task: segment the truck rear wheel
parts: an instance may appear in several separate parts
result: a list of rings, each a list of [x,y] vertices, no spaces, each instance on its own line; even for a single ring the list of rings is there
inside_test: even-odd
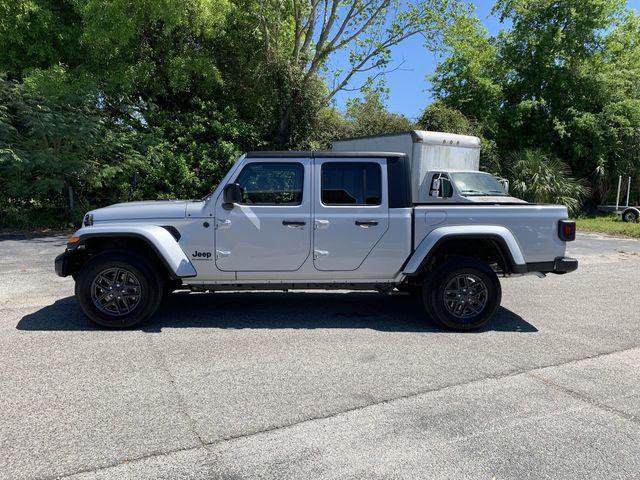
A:
[[[79,271],[75,286],[76,297],[83,311],[94,323],[106,328],[126,328],[131,327],[151,317],[158,307],[162,298],[163,286],[160,276],[154,268],[142,257],[126,251],[111,251],[97,255],[89,260]]]
[[[429,316],[440,326],[453,330],[464,331],[478,329],[487,323],[493,316],[501,301],[501,288],[499,280],[496,274],[486,263],[467,258],[455,258],[445,262],[430,273],[425,281],[423,292],[424,305]]]

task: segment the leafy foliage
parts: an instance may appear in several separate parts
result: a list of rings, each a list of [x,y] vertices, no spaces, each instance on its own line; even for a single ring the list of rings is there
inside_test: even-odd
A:
[[[330,107],[331,99],[340,88],[350,88],[353,75],[369,71],[378,76],[390,60],[389,49],[409,36],[420,34],[431,48],[440,42],[444,29],[467,11],[457,0],[437,1],[365,0],[293,0],[138,0],[0,0],[0,171],[0,216],[2,225],[36,226],[76,221],[90,207],[134,199],[203,196],[215,186],[241,152],[261,148],[307,148],[328,146],[335,137],[410,128],[408,119],[389,113],[379,95],[380,85],[364,98],[352,102],[344,114]],[[346,48],[352,52],[353,67],[337,85],[328,73],[333,54]]]
[[[127,196],[127,183],[122,181],[137,167],[140,157],[135,154],[133,134],[120,126],[106,123],[96,107],[96,99],[82,83],[72,82],[62,68],[56,68],[45,72],[37,71],[23,84],[0,78],[0,104],[2,108],[0,119],[0,172],[3,180],[0,184],[0,196],[5,208],[18,217],[6,223],[20,223],[19,216],[26,210],[37,209],[42,216],[56,218],[62,211],[69,220],[74,215],[67,208],[68,188],[72,189],[73,194],[81,205],[91,201],[114,201]]]
[[[457,0],[294,0],[284,2],[280,0],[262,0],[254,10],[252,24],[258,25],[263,54],[283,68],[287,79],[282,84],[289,88],[288,92],[284,91],[279,118],[274,134],[276,143],[281,146],[289,146],[292,140],[291,129],[295,124],[294,117],[300,103],[301,96],[322,73],[326,81],[320,98],[325,105],[341,90],[368,90],[381,88],[377,81],[391,62],[391,49],[409,37],[420,35],[428,48],[433,49],[439,46],[445,31],[467,15],[468,9],[464,2]],[[332,68],[332,56],[343,50],[350,64],[345,68]]]
[[[624,0],[498,0],[493,10],[511,27],[493,38],[473,19],[457,23],[447,34],[447,56],[439,65],[433,78],[433,92],[441,102],[463,114],[481,127],[482,136],[494,142],[503,161],[514,152],[529,159],[528,150],[541,149],[550,169],[556,169],[553,158],[558,157],[577,176],[590,184],[592,201],[599,202],[611,194],[619,174],[640,175],[640,157],[638,153],[640,82],[640,21],[637,15],[626,10]]]
[[[507,174],[511,181],[510,188],[513,195],[531,202],[538,203],[560,204],[568,207],[570,214],[577,214],[581,201],[589,191],[582,183],[570,177],[570,169],[558,159],[538,150],[524,150],[511,156],[508,163]]]
[[[592,202],[611,194],[618,174],[640,175],[640,18],[624,8],[623,0],[498,0],[494,10],[511,28],[491,38],[462,0],[325,0],[139,0],[0,0],[0,224],[5,225],[43,225],[77,221],[86,208],[130,199],[203,196],[215,186],[241,151],[266,148],[327,148],[334,138],[401,131],[415,127],[410,119],[386,111],[383,73],[393,67],[391,47],[411,36],[420,34],[429,50],[441,49],[443,57],[431,80],[436,100],[417,121],[418,127],[477,135],[483,140],[481,167],[528,187],[525,198],[558,198],[574,207],[584,191],[573,175],[588,183]],[[342,113],[332,107],[332,99],[339,90],[362,92]],[[554,182],[531,189],[528,174]],[[346,56],[350,64],[341,71],[332,63],[337,55]],[[70,188],[75,208],[69,201]]]
[[[401,115],[388,112],[384,103],[381,93],[377,91],[366,91],[364,98],[358,98],[350,100],[347,105],[346,116],[350,126],[347,136],[367,136],[391,133],[405,132],[414,128],[413,122]]]

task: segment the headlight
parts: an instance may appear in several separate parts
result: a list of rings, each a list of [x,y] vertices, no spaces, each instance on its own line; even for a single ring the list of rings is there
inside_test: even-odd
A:
[[[83,221],[83,225],[86,226],[92,226],[94,222],[93,215],[91,214],[86,214],[84,217]]]

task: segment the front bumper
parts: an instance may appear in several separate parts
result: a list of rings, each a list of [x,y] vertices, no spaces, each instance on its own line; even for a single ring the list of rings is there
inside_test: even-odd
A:
[[[55,270],[56,274],[61,277],[66,277],[72,273],[72,257],[75,252],[67,250],[56,257],[54,262]]]

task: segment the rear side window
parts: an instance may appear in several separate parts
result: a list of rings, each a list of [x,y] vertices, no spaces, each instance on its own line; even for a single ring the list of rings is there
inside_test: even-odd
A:
[[[322,178],[321,185],[321,199],[323,204],[328,205],[381,205],[381,169],[379,163],[355,162],[326,162],[322,164],[321,173]]]
[[[299,205],[302,201],[303,189],[304,167],[301,163],[293,162],[289,163],[281,162],[254,162],[246,165],[238,176],[236,181],[243,189],[243,204],[256,205]]]

